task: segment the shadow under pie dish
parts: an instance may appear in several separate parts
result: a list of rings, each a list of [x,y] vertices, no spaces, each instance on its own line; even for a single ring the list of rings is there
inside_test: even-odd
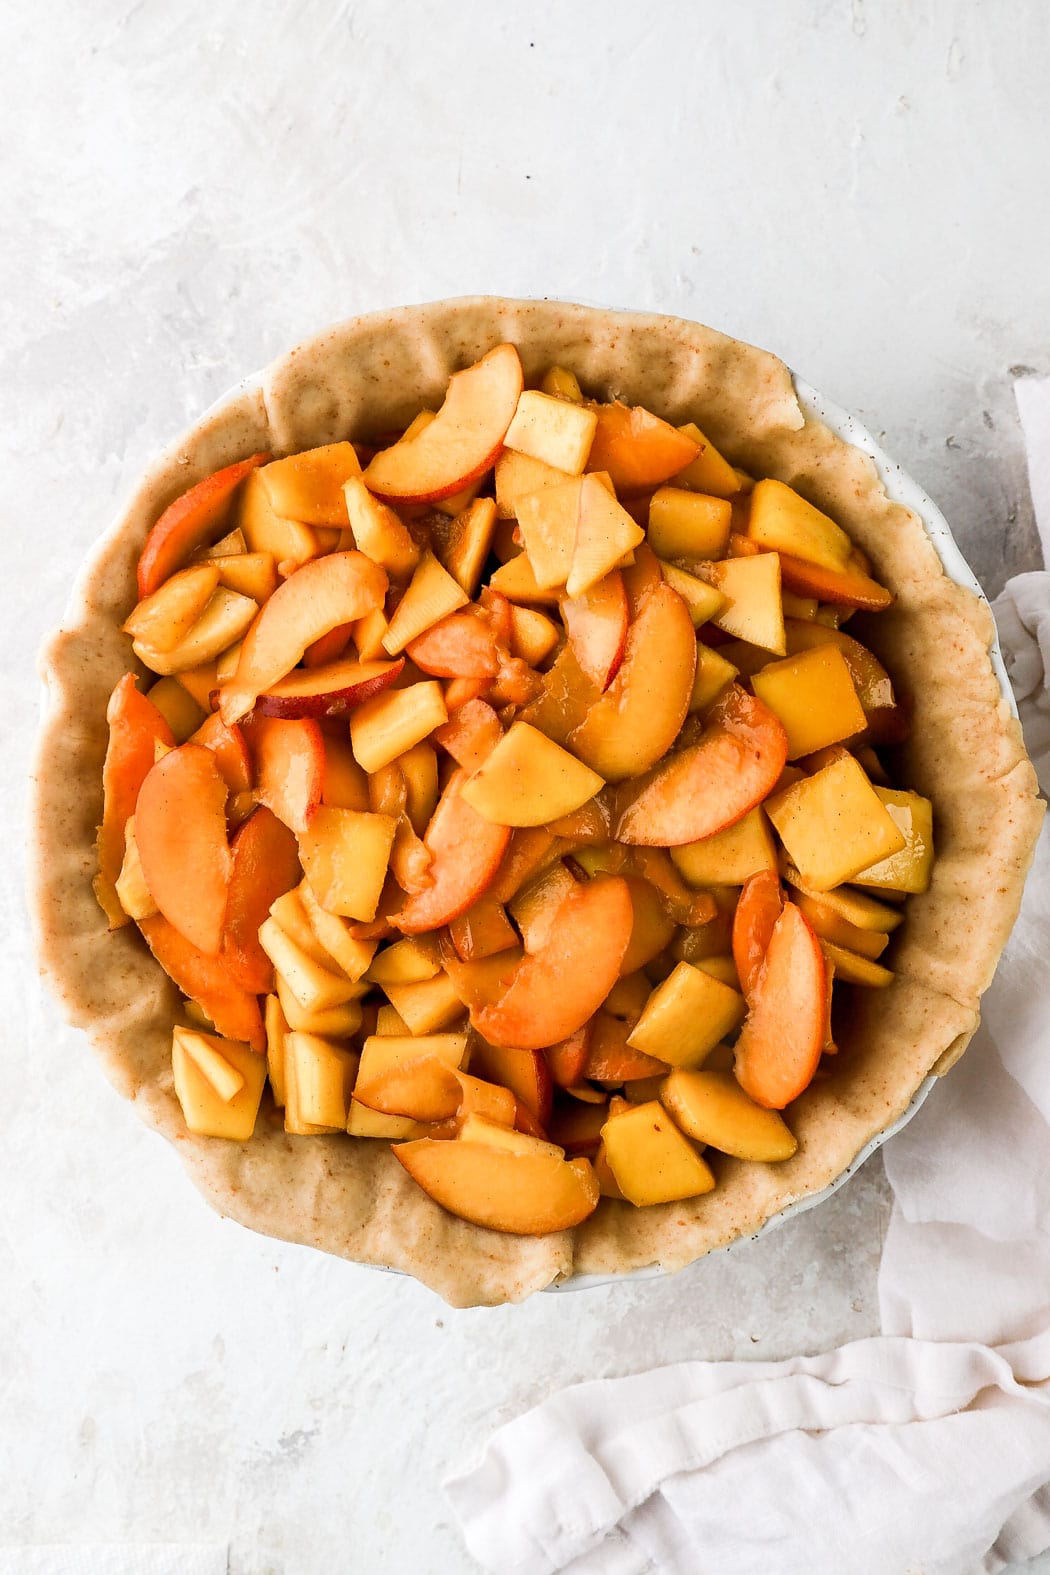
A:
[[[659,1267],[672,1271],[743,1235],[834,1182],[876,1136],[900,1119],[931,1072],[945,1072],[976,1029],[979,1002],[1014,919],[1042,813],[1033,774],[991,658],[994,632],[986,603],[947,575],[932,534],[940,528],[907,478],[880,476],[869,455],[818,417],[819,404],[773,356],[686,321],[560,304],[482,298],[446,302],[351,320],[293,351],[217,405],[160,459],[82,574],[66,623],[43,655],[49,702],[36,773],[35,911],[42,962],[71,1020],[86,1029],[110,1079],[175,1146],[195,1183],[216,1209],[255,1229],[356,1260],[406,1270],[458,1305],[517,1300],[557,1280]],[[796,1151],[770,1165],[717,1155],[715,1188],[695,1197],[639,1207],[607,1197],[576,1228],[527,1237],[488,1229],[449,1214],[413,1181],[384,1140],[288,1134],[267,1093],[250,1142],[234,1142],[188,1132],[172,1073],[172,1024],[195,1027],[132,924],[111,930],[93,892],[110,695],[129,669],[142,673],[123,627],[139,600],[136,576],[148,534],[169,505],[206,476],[255,455],[288,456],[350,439],[381,450],[425,410],[441,407],[450,378],[505,343],[515,346],[530,390],[555,366],[572,371],[589,399],[642,407],[676,429],[694,421],[713,450],[748,477],[784,483],[837,523],[894,599],[878,616],[863,617],[863,639],[911,707],[911,730],[891,751],[894,782],[932,802],[937,855],[928,889],[910,896],[885,956],[894,976],[882,989],[845,991],[835,1057],[821,1057],[820,1074],[786,1108]],[[613,871],[580,866],[570,878],[620,879]],[[646,489],[620,485],[632,519]],[[217,514],[210,545],[235,523]],[[550,602],[522,601],[544,614]]]

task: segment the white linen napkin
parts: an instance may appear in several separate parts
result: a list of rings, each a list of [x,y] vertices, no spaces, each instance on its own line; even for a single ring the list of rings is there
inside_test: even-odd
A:
[[[882,1150],[895,1201],[878,1277],[883,1334],[817,1357],[778,1362],[687,1362],[635,1376],[573,1386],[495,1432],[479,1465],[445,1484],[468,1545],[482,1567],[499,1575],[752,1575],[759,1570],[792,1575],[985,1575],[1050,1548],[1050,832],[1044,828],[1018,923],[983,1006],[983,1027],[967,1054],[907,1127]],[[1050,790],[1050,573],[1015,576],[995,607],[1008,668],[1042,787]],[[1050,563],[1050,379],[1016,384],[1046,560]]]

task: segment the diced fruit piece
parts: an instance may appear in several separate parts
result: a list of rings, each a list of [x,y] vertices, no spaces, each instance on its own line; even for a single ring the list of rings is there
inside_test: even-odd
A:
[[[752,491],[747,535],[766,550],[782,552],[837,572],[845,569],[851,550],[850,538],[831,518],[809,503],[790,487],[772,477],[757,481]]]
[[[667,1071],[667,1063],[631,1046],[628,1041],[632,1025],[601,1009],[595,1015],[583,1074],[587,1079],[609,1084],[621,1084],[627,1081],[661,1075]]]
[[[352,1098],[346,1131],[350,1136],[376,1139],[397,1142],[424,1136],[428,1130],[427,1126],[408,1117],[390,1116],[372,1110]]]
[[[621,961],[620,971],[623,978],[634,974],[660,954],[672,940],[676,927],[658,893],[648,881],[636,876],[626,876],[626,881],[630,892],[633,914],[633,921],[630,941]]]
[[[419,560],[419,550],[407,528],[394,511],[371,494],[358,475],[348,479],[343,488],[346,511],[356,547],[396,579],[408,578]]]
[[[775,924],[764,963],[750,992],[748,1014],[735,1047],[735,1073],[742,1088],[758,1105],[781,1110],[808,1087],[819,1063],[825,1030],[825,964],[819,941],[796,905],[787,902]]]
[[[510,1090],[526,1107],[541,1125],[545,1126],[550,1116],[552,1097],[552,1080],[546,1059],[541,1051],[496,1045],[475,1041],[471,1050],[470,1065],[473,1073]]]
[[[385,657],[386,653],[383,641],[390,628],[383,607],[378,607],[364,617],[354,622],[352,626],[352,636],[362,661],[370,661]]]
[[[199,564],[175,573],[154,591],[139,602],[123,626],[124,631],[154,650],[165,652],[172,650],[189,632],[204,612],[219,582],[219,569],[211,564]]]
[[[408,436],[377,454],[368,466],[363,479],[370,490],[382,497],[407,502],[425,502],[450,496],[486,471],[493,463],[516,410],[523,383],[520,360],[513,346],[505,343],[490,351],[472,366],[451,377],[443,405],[434,420],[412,437]]]
[[[729,683],[738,676],[738,670],[722,653],[709,647],[702,642],[698,642],[696,668],[693,689],[689,706],[690,714],[701,712],[719,696]]]
[[[348,521],[343,489],[349,478],[360,476],[360,466],[353,445],[344,441],[310,449],[270,463],[260,470],[260,480],[273,513],[312,526],[346,527]]]
[[[583,1070],[587,1058],[591,1029],[590,1023],[586,1023],[560,1043],[545,1048],[543,1052],[554,1084],[560,1088],[573,1089],[583,1083]]]
[[[339,1130],[346,1127],[350,1099],[358,1068],[358,1055],[343,1047],[317,1035],[292,1031],[287,1034],[285,1040],[285,1076],[290,1105],[294,1103],[298,1120],[310,1125]]]
[[[401,651],[427,630],[467,603],[469,599],[466,593],[432,553],[426,552],[421,558],[410,583],[393,616],[383,640],[385,650],[392,655]]]
[[[256,797],[297,834],[305,831],[320,803],[325,782],[326,759],[324,737],[317,722],[305,719],[290,720],[256,715],[243,728],[254,764]]]
[[[620,781],[647,771],[672,745],[685,720],[692,691],[696,658],[696,641],[690,617],[682,599],[668,586],[660,586],[647,598],[628,632],[621,667],[603,696],[591,706],[585,720],[572,731],[569,741],[574,752],[607,780]]]
[[[579,524],[584,481],[582,477],[575,477],[570,480],[521,497],[518,501],[518,516],[521,538],[538,587],[544,589],[564,586],[571,571]]]
[[[406,795],[405,813],[417,835],[423,835],[436,806],[439,795],[438,771],[436,751],[431,743],[422,740],[396,759],[405,783]]]
[[[496,461],[495,472],[495,486],[497,511],[500,519],[517,520],[521,499],[549,487],[562,485],[571,479],[570,474],[531,457],[505,449]]]
[[[550,1126],[551,1140],[561,1148],[568,1157],[583,1156],[591,1158],[598,1152],[602,1128],[608,1117],[608,1108],[605,1102],[592,1104],[564,1101],[559,1103],[552,1114]]]
[[[328,665],[295,670],[256,698],[256,714],[288,718],[314,718],[343,715],[370,698],[390,687],[396,681],[404,666],[404,660],[360,662],[352,658],[344,658]]]
[[[208,1018],[224,1037],[247,1041],[254,1049],[262,1050],[265,1044],[263,1026],[256,996],[240,987],[232,977],[222,958],[207,955],[194,946],[171,924],[158,913],[139,920],[139,927],[153,955],[181,992],[200,1004]]]
[[[193,699],[204,716],[211,712],[211,697],[217,686],[217,662],[207,662],[196,668],[180,671],[175,676],[176,680]]]
[[[776,553],[762,552],[753,556],[727,559],[704,565],[704,576],[726,599],[728,604],[712,619],[718,629],[778,655],[784,655],[786,650],[781,590],[781,560]]]
[[[109,735],[103,772],[104,814],[98,837],[98,872],[94,880],[94,891],[112,929],[122,926],[128,918],[120,903],[115,886],[125,858],[125,825],[135,809],[141,786],[153,768],[158,744],[171,749],[176,741],[166,720],[154,704],[139,692],[133,675],[127,674],[116,684],[107,706]]]
[[[624,1197],[637,1206],[665,1203],[701,1195],[713,1189],[716,1181],[709,1168],[658,1101],[651,1101],[611,1115],[602,1130],[604,1154],[617,1184]]]
[[[572,1228],[593,1212],[599,1197],[597,1180],[587,1159],[564,1160],[542,1152],[511,1154],[487,1144],[458,1141],[451,1143],[425,1138],[395,1146],[393,1153],[416,1182],[448,1212],[490,1229],[525,1235],[539,1235]]]
[[[881,964],[827,941],[821,943],[829,967],[834,969],[835,978],[847,983],[876,988],[884,988],[893,982],[894,976],[892,971]]]
[[[171,731],[174,743],[179,744],[187,741],[205,719],[205,712],[197,703],[175,676],[162,677],[150,687],[146,697],[161,714]]]
[[[661,1061],[676,1067],[697,1067],[725,1035],[738,1026],[745,1013],[744,999],[738,993],[707,973],[685,962],[679,962],[669,976],[652,993],[641,1016],[628,1037],[628,1044]]]
[[[249,554],[245,553],[216,560],[216,566],[219,570],[219,583],[226,588],[250,599],[261,605],[273,594],[279,583],[276,562],[271,553]]]
[[[621,815],[616,834],[618,841],[668,848],[694,842],[736,823],[767,795],[779,778],[786,760],[787,738],[781,723],[762,703],[733,684],[712,708],[701,740],[670,758],[639,785],[631,784],[629,800]]]
[[[894,823],[904,844],[899,850],[862,869],[852,877],[857,883],[874,888],[909,893],[920,893],[927,890],[931,880],[934,855],[932,809],[931,801],[915,792],[876,787],[874,791]]]
[[[138,563],[138,593],[141,599],[157,590],[191,555],[204,542],[217,536],[226,517],[235,491],[248,474],[269,457],[264,454],[257,454],[216,472],[199,483],[170,504],[151,529]]]
[[[440,684],[434,680],[426,680],[402,689],[391,689],[364,702],[353,710],[350,717],[350,735],[355,759],[369,774],[378,771],[425,739],[449,718]]]
[[[565,897],[575,888],[575,879],[561,860],[557,860],[520,891],[509,904],[510,912],[519,930],[526,952],[538,951],[545,943],[557,911]]]
[[[500,593],[513,602],[533,603],[556,606],[562,591],[552,588],[541,588],[537,583],[530,558],[523,552],[505,562],[489,579],[489,588]]]
[[[676,487],[689,489],[720,498],[730,498],[740,491],[740,478],[735,470],[694,423],[688,422],[678,428],[679,432],[688,437],[700,445],[700,452],[685,468],[672,478]]]
[[[198,1135],[244,1142],[252,1136],[266,1079],[266,1061],[245,1044],[177,1027],[173,1031],[172,1062],[175,1089],[188,1129]],[[218,1081],[225,1066],[228,1079],[225,1086],[234,1090],[224,1096],[202,1068],[203,1064]]]
[[[466,772],[457,771],[447,785],[424,836],[424,844],[431,856],[431,886],[409,898],[392,921],[406,933],[420,933],[440,927],[466,911],[493,881],[510,838],[509,828],[486,821],[462,796],[462,789],[467,780]]]
[[[590,474],[584,477],[580,488],[578,520],[570,570],[566,582],[566,590],[570,598],[579,597],[617,567],[625,555],[644,540],[644,533],[596,475]]]
[[[488,897],[481,897],[449,925],[450,938],[458,957],[464,962],[479,960],[518,945],[518,937],[501,904]]]
[[[628,607],[621,574],[614,570],[577,598],[565,598],[560,607],[570,645],[582,672],[601,689],[606,689],[620,666],[628,632]]]
[[[796,655],[768,665],[753,676],[752,685],[754,692],[780,719],[788,736],[788,759],[797,759],[862,731],[866,724],[866,717],[842,652],[834,644],[822,644]]]
[[[298,888],[288,890],[277,897],[271,904],[269,913],[283,932],[304,952],[326,971],[332,971],[332,957],[321,944],[306,910],[303,894],[311,889],[305,879]]]
[[[903,911],[860,892],[841,887],[820,893],[819,900],[825,907],[839,915],[850,924],[862,930],[889,934],[903,922]],[[783,877],[791,885],[810,896],[815,895],[806,886],[796,868],[789,863]]]
[[[729,1071],[680,1071],[671,1072],[661,1086],[660,1099],[680,1129],[689,1137],[738,1158],[760,1162],[777,1162],[791,1157],[797,1149],[797,1141],[778,1112],[757,1105],[748,1097]]]
[[[246,479],[238,499],[237,516],[239,527],[249,550],[256,553],[265,552],[271,554],[284,573],[290,573],[299,565],[317,556],[320,548],[316,533],[307,524],[277,515],[271,507],[266,487],[256,469]]]
[[[893,710],[896,704],[892,683],[885,668],[864,645],[841,631],[816,622],[793,618],[785,618],[785,631],[788,651],[792,656],[822,645],[834,644],[844,659],[865,712]]]
[[[632,932],[633,914],[629,890],[623,879],[605,877],[577,887],[566,898],[556,916],[542,951],[523,957],[501,997],[470,1012],[476,1031],[489,1043],[535,1049],[560,1043],[584,1024],[601,1005],[615,981]]]
[[[647,540],[657,556],[664,559],[720,559],[727,548],[731,525],[732,505],[726,500],[673,486],[664,486],[654,492],[649,504]]]
[[[385,572],[359,552],[336,552],[304,565],[268,599],[246,636],[234,680],[221,691],[220,708],[228,724],[238,720],[253,708],[258,695],[271,689],[297,665],[309,645],[335,627],[360,618],[382,604],[387,589]]]
[[[698,628],[715,619],[727,604],[727,598],[712,585],[694,575],[683,571],[670,564],[660,563],[661,573],[665,582],[681,596],[689,611],[694,628]]]
[[[514,417],[504,439],[505,448],[525,454],[572,474],[580,474],[586,464],[599,418],[593,408],[570,402],[536,390],[526,390],[520,395]]]
[[[359,987],[346,979],[345,975],[326,966],[283,930],[275,918],[269,916],[259,928],[260,944],[299,1006],[307,1013],[322,1012],[355,999],[361,993]]]
[[[671,859],[669,852],[665,848],[639,847],[630,856],[632,867],[656,889],[668,913],[677,923],[693,926],[709,922],[717,910],[714,897],[708,892],[696,892],[686,885]]]
[[[363,1087],[373,1083],[395,1068],[401,1068],[423,1058],[435,1058],[453,1070],[461,1068],[467,1052],[467,1038],[465,1034],[449,1033],[434,1033],[413,1037],[400,1033],[372,1036],[366,1039],[362,1048],[359,1074]]]
[[[582,401],[583,397],[578,379],[572,371],[560,366],[551,366],[545,374],[540,385],[545,393],[578,403]]]
[[[300,872],[297,843],[293,833],[262,804],[245,821],[232,839],[232,867],[222,933],[222,957],[232,977],[245,989],[258,995],[272,989],[273,969],[258,940],[259,927],[265,920],[274,901],[298,884]]]
[[[213,594],[200,618],[177,644],[164,651],[157,650],[142,639],[134,639],[133,645],[136,655],[155,672],[165,675],[178,674],[211,661],[245,634],[258,612],[257,603],[220,585]]]
[[[130,816],[125,827],[125,856],[114,888],[124,916],[136,920],[146,917],[158,911],[147,884],[143,873],[134,832],[134,816]]]
[[[146,883],[159,911],[193,945],[208,955],[216,955],[220,949],[232,865],[225,811],[228,789],[211,750],[188,743],[164,755],[147,775],[139,792],[136,807],[136,839]]]
[[[413,1035],[431,1034],[452,1026],[464,1015],[464,1006],[453,981],[443,971],[430,980],[407,984],[385,984],[382,988]]]
[[[784,906],[778,872],[774,869],[757,871],[746,881],[737,904],[733,920],[732,939],[733,958],[742,989],[746,997],[750,998],[758,979],[775,927]]]
[[[497,674],[499,662],[493,631],[487,623],[469,612],[455,612],[435,623],[408,644],[407,654],[422,671],[438,677],[492,678]]]
[[[503,735],[498,715],[485,701],[475,698],[466,702],[454,712],[450,720],[435,731],[433,737],[468,773],[477,770],[489,756]]]
[[[511,653],[537,668],[557,646],[559,639],[559,629],[548,617],[533,609],[511,606]]]
[[[504,735],[483,764],[461,788],[461,798],[487,820],[502,826],[538,826],[573,811],[594,796],[604,785],[604,779],[528,723],[519,721]]]
[[[588,460],[588,468],[593,471],[607,470],[618,493],[643,492],[660,485],[679,473],[696,458],[700,450],[699,444],[641,406],[629,407],[619,402],[594,405],[598,421]]]
[[[378,942],[358,939],[351,934],[349,926],[344,919],[322,907],[308,882],[304,880],[297,891],[306,917],[321,947],[352,982],[361,979],[371,965]]]
[[[807,886],[819,892],[854,878],[869,866],[902,850],[906,840],[857,761],[848,755],[782,791],[766,802],[765,809],[790,857]]]
[[[369,980],[380,985],[417,983],[435,977],[441,970],[440,957],[436,943],[429,937],[420,940],[410,937],[405,937],[384,949],[374,959],[368,971]]]
[[[493,545],[497,521],[495,501],[488,496],[474,499],[447,523],[432,529],[432,544],[434,552],[446,570],[469,597],[476,593],[486,560]],[[448,504],[439,504],[438,508],[445,508]]]
[[[356,1033],[362,1023],[362,1007],[358,994],[352,999],[329,1007],[306,1009],[299,1002],[284,977],[278,971],[276,978],[278,999],[289,1028],[294,1031],[334,1037],[347,1038]]]
[[[299,834],[300,856],[307,879],[321,907],[332,913],[367,922],[375,917],[385,879],[396,827],[396,821],[390,816],[346,810],[322,805],[313,813],[308,827]]]
[[[760,805],[754,808],[732,826],[701,840],[673,848],[670,856],[686,880],[694,886],[727,885],[741,885],[758,870],[775,870],[777,865],[776,849],[767,819]]]
[[[265,1009],[266,1056],[267,1072],[275,1104],[280,1108],[284,1106],[286,1093],[284,1048],[288,1025],[276,995],[271,994],[266,996]]]

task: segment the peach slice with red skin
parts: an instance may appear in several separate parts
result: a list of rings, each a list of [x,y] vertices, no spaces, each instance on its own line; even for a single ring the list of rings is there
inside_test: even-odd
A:
[[[680,596],[665,584],[648,595],[634,623],[629,627],[620,670],[602,697],[592,705],[584,721],[571,732],[568,742],[573,752],[608,781],[621,781],[647,771],[673,745],[687,716],[695,674],[697,642],[689,612]]]
[[[314,813],[321,802],[326,779],[326,757],[324,736],[318,721],[307,719],[287,719],[256,714],[244,729],[254,763],[256,797],[295,833],[305,832]]]
[[[475,1030],[490,1044],[537,1050],[561,1042],[583,1026],[600,1007],[618,977],[621,961],[631,938],[633,911],[628,886],[619,877],[604,877],[576,887],[562,902],[541,950],[523,957],[501,997],[470,1011]]]
[[[457,612],[448,615],[408,643],[406,654],[424,672],[437,677],[494,678],[500,666],[494,634],[491,625],[469,612]]]
[[[604,692],[619,669],[626,643],[628,627],[628,605],[621,572],[614,570],[578,597],[564,599],[561,604],[561,613],[570,645],[584,674]]]
[[[423,1138],[393,1145],[393,1153],[411,1177],[432,1199],[452,1214],[488,1229],[522,1235],[540,1235],[572,1228],[593,1213],[599,1198],[598,1181],[587,1158],[564,1160],[542,1153],[514,1153],[479,1143]]]
[[[205,478],[169,505],[151,529],[138,562],[137,577],[139,599],[143,598],[159,588],[210,537],[216,536],[224,522],[236,489],[251,471],[268,461],[269,454],[257,453],[244,460],[226,467]]]
[[[197,1002],[222,1037],[247,1043],[258,1052],[265,1051],[266,1035],[257,997],[236,982],[224,958],[206,955],[194,946],[158,912],[138,921],[139,928],[154,957],[182,993]]]
[[[515,347],[503,343],[450,379],[444,401],[434,420],[375,455],[363,475],[370,491],[387,500],[418,503],[438,500],[451,496],[482,475],[495,461],[514,415],[523,386],[522,367]]]
[[[735,1074],[742,1088],[756,1103],[766,1108],[782,1109],[804,1091],[817,1070],[825,1037],[826,967],[819,940],[797,906],[787,901],[773,929],[764,961],[750,992],[748,1013],[735,1047]]]
[[[607,471],[618,493],[643,492],[660,485],[689,465],[701,451],[698,443],[643,407],[631,407],[618,401],[593,405],[599,419],[587,462],[587,471]]]
[[[768,795],[783,770],[787,756],[787,736],[781,723],[763,703],[733,683],[709,711],[709,723],[698,743],[684,749],[656,768],[640,786],[632,785],[616,831],[618,841],[667,848],[698,840],[735,823]]]
[[[161,757],[144,780],[136,804],[136,840],[145,881],[160,913],[194,946],[207,955],[219,954],[233,861],[227,835],[226,804],[229,791],[212,750],[189,742]]]
[[[274,967],[260,944],[257,931],[269,915],[271,904],[299,884],[301,873],[296,836],[267,808],[260,804],[238,830],[231,842],[232,868],[223,927],[221,957],[233,981],[250,993],[259,994],[273,990]]]
[[[325,665],[294,671],[256,698],[255,713],[284,718],[313,718],[344,715],[358,705],[394,684],[405,666],[405,659],[401,657],[396,660],[361,662],[353,658],[344,658]]]
[[[117,897],[115,885],[125,857],[125,825],[134,812],[141,785],[155,764],[158,743],[173,749],[176,741],[168,723],[154,704],[137,689],[134,674],[124,674],[114,689],[107,706],[109,735],[103,771],[104,809],[98,836],[98,872],[94,881],[94,889],[112,930],[129,922]]]
[[[759,976],[776,923],[782,911],[784,901],[778,873],[772,870],[762,870],[749,877],[742,888],[733,917],[732,938],[732,953],[743,994],[749,999]]]
[[[472,773],[484,763],[502,736],[502,728],[497,714],[489,704],[478,697],[467,701],[455,711],[449,721],[433,731],[433,739],[445,749],[460,766]]]
[[[408,935],[440,928],[466,911],[492,883],[510,839],[510,829],[485,820],[460,796],[469,775],[461,768],[450,778],[422,840],[431,857],[431,884],[405,902],[399,913],[391,914],[391,922]]]
[[[245,635],[233,681],[221,690],[219,707],[225,721],[231,725],[252,710],[259,695],[270,690],[297,665],[310,645],[336,627],[363,617],[383,605],[388,585],[386,573],[361,552],[336,552],[302,565],[266,602]]]

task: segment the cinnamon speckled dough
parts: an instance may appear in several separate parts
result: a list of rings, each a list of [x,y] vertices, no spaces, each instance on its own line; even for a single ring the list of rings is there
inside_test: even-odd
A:
[[[260,1231],[353,1259],[403,1268],[457,1306],[515,1301],[572,1273],[624,1271],[652,1263],[674,1270],[738,1236],[752,1234],[790,1202],[820,1190],[844,1170],[868,1140],[904,1112],[927,1073],[944,1069],[961,1053],[978,1023],[978,1004],[1014,920],[1043,809],[1016,723],[1003,702],[987,652],[993,629],[986,605],[949,581],[918,517],[887,498],[869,458],[802,414],[786,367],[771,355],[688,321],[554,303],[468,298],[353,319],[297,348],[213,409],[158,461],[82,573],[64,625],[42,655],[49,700],[35,773],[35,913],[41,961],[72,1022],[85,1029],[110,1078],[149,1124],[175,1144],[193,1181],[216,1210]],[[645,404],[675,422],[694,419],[735,463],[789,482],[841,521],[898,597],[890,613],[865,621],[864,633],[915,706],[904,779],[934,800],[938,854],[931,891],[912,900],[892,958],[899,975],[887,992],[855,992],[856,1010],[840,1053],[788,1113],[800,1145],[792,1160],[772,1167],[721,1160],[717,1190],[691,1202],[638,1210],[606,1200],[576,1232],[522,1239],[477,1228],[448,1215],[409,1180],[385,1143],[287,1136],[266,1104],[252,1142],[242,1145],[187,1135],[172,1085],[169,1042],[177,995],[131,925],[111,935],[91,890],[109,695],[119,676],[135,663],[120,624],[135,600],[134,564],[149,527],[169,502],[210,471],[262,448],[277,454],[388,429],[441,400],[449,375],[504,339],[518,345],[528,379],[556,361],[575,369],[588,392]]]

